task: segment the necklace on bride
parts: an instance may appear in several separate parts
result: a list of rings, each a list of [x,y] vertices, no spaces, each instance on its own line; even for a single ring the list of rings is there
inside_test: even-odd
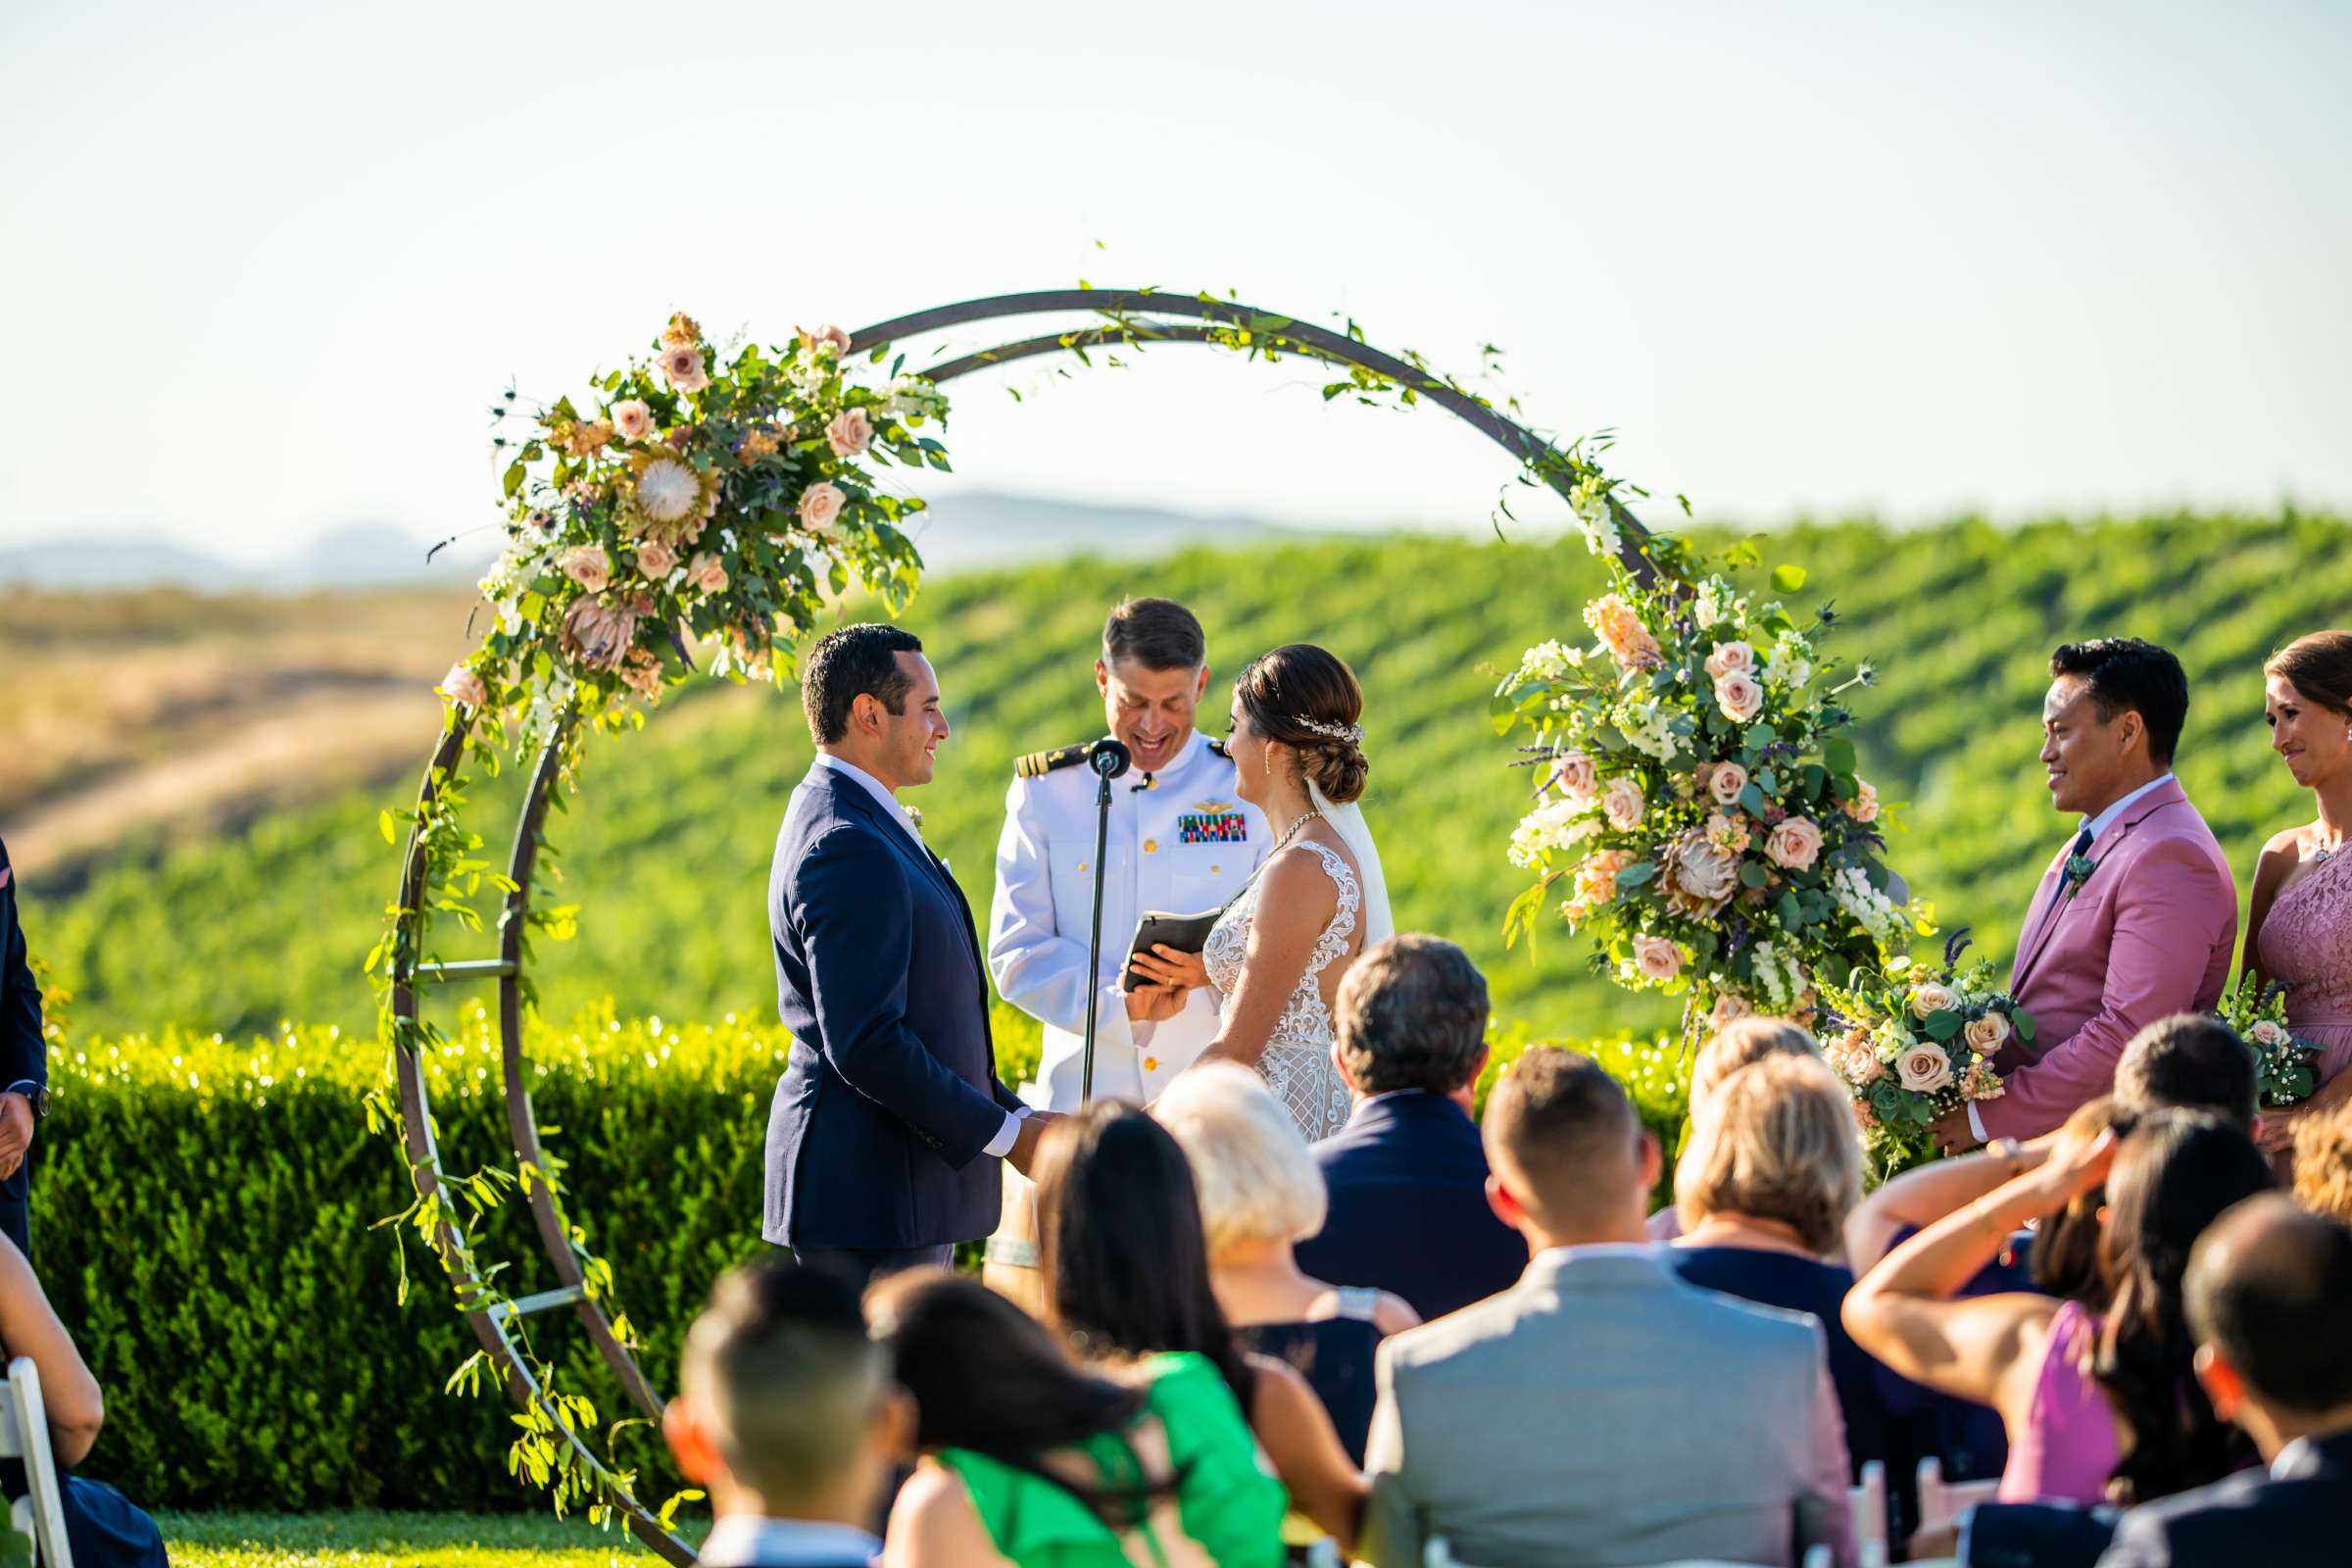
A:
[[[1322,818],[1322,812],[1317,808],[1310,807],[1304,813],[1294,820],[1278,837],[1267,856],[1269,859],[1288,846],[1305,827],[1309,822]]]

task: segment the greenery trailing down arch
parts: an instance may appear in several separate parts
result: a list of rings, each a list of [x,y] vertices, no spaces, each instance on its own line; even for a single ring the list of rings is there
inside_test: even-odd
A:
[[[1595,551],[1614,550],[1627,571],[1648,581],[1650,537],[1621,501],[1642,492],[1604,474],[1586,443],[1555,444],[1420,357],[1372,349],[1351,320],[1339,331],[1208,294],[1082,288],[971,299],[848,332],[825,326],[773,350],[744,345],[722,366],[696,322],[673,316],[652,357],[597,377],[591,406],[556,399],[521,436],[501,435],[510,550],[482,585],[499,621],[441,683],[448,710],[413,810],[383,813],[386,840],[407,836],[399,893],[366,967],[377,986],[386,1073],[368,1102],[369,1125],[398,1141],[417,1197],[393,1222],[430,1248],[481,1348],[450,1377],[452,1391],[497,1379],[519,1408],[510,1470],[602,1523],[619,1522],[673,1564],[695,1559],[670,1527],[680,1496],[653,1508],[637,1497],[636,1477],[594,1441],[604,1415],[532,1348],[531,1319],[568,1309],[592,1340],[642,1421],[659,1418],[662,1399],[641,1371],[612,1272],[564,1202],[562,1161],[548,1151],[532,1110],[522,1040],[532,932],[564,938],[577,911],[533,905],[549,808],[563,807],[590,733],[641,726],[665,684],[695,671],[687,633],[714,648],[713,673],[786,682],[796,642],[853,584],[878,596],[894,614],[913,593],[921,563],[899,525],[925,506],[880,487],[880,466],[948,467],[944,445],[924,431],[948,413],[940,382],[1041,355],[1198,342],[1268,361],[1298,355],[1345,372],[1322,395],[1404,407],[1431,401],[1491,437],[1521,465],[1520,482],[1551,488],[1570,503]],[[450,1172],[438,1151],[422,1058],[448,1046],[420,1009],[421,987],[476,980],[497,982],[503,1092],[515,1167]],[[906,338],[980,321],[1078,311],[1094,324],[1011,341],[911,372],[902,352],[877,385],[862,375]],[[468,759],[494,775],[509,756],[536,759],[503,871],[465,823]],[[554,1285],[513,1294],[506,1266],[476,1252],[468,1228],[518,1193],[529,1208]],[[495,958],[444,959],[432,937],[439,915],[480,932],[472,901],[486,882],[502,893]],[[513,390],[492,411],[503,420],[516,411]]]

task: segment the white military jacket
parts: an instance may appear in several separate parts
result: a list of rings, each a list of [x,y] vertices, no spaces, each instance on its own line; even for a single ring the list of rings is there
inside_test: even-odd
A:
[[[1100,965],[1093,980],[1099,998],[1094,1089],[1096,1098],[1151,1099],[1204,1049],[1218,1028],[1215,999],[1207,989],[1192,991],[1178,1016],[1156,1023],[1130,1023],[1119,982],[1138,918],[1146,909],[1188,914],[1220,908],[1238,893],[1273,841],[1265,817],[1237,795],[1235,764],[1209,737],[1196,731],[1170,766],[1153,776],[1131,772],[1111,783]],[[1021,1086],[1022,1099],[1039,1108],[1066,1111],[1079,1107],[1099,780],[1084,764],[1083,746],[1023,757],[1008,792],[991,912],[987,966],[1002,996],[1045,1024],[1039,1082]]]

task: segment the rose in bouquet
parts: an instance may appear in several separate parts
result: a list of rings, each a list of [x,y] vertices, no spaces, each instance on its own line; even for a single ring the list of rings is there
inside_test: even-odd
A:
[[[2034,1041],[2034,1018],[1992,984],[1993,966],[1987,959],[1961,967],[1967,935],[1960,931],[1947,943],[1940,966],[1898,959],[1882,972],[1857,974],[1842,986],[1824,987],[1828,1004],[1823,1033],[1825,1056],[1851,1091],[1874,1174],[1879,1181],[1935,1156],[1936,1148],[1930,1129],[1936,1118],[1970,1102],[1998,1098],[2003,1088],[1992,1058],[2013,1038],[2029,1048]]]
[[[925,503],[885,492],[873,475],[883,464],[948,468],[944,448],[921,427],[945,416],[947,401],[929,381],[904,373],[861,379],[840,327],[820,327],[776,350],[745,345],[724,360],[691,318],[675,315],[646,357],[598,377],[588,399],[558,398],[518,436],[502,435],[508,548],[480,586],[499,617],[482,644],[440,684],[447,701],[474,711],[476,743],[487,745],[514,719],[528,733],[564,706],[612,723],[633,700],[650,704],[692,664],[689,638],[710,647],[713,671],[739,678],[785,677],[793,642],[853,580],[896,606],[911,591],[919,562],[900,525]],[[494,413],[512,413],[512,391]]]
[[[2285,986],[2278,982],[2261,982],[2249,974],[2224,996],[2216,1010],[2255,1054],[2260,1106],[2277,1108],[2295,1104],[2311,1097],[2317,1086],[2317,1063],[2323,1049],[2295,1037],[2285,1023]]]
[[[1592,644],[1549,641],[1529,649],[1496,686],[1491,710],[1499,733],[1530,727],[1524,763],[1539,770],[1535,803],[1513,833],[1508,858],[1536,875],[1506,915],[1506,938],[1530,935],[1547,905],[1594,943],[1594,966],[1624,986],[1684,993],[1690,1031],[1754,1010],[1802,1015],[1815,1004],[1815,986],[1889,965],[1928,925],[1898,891],[1882,861],[1881,801],[1859,772],[1841,694],[1874,679],[1867,665],[1832,688],[1833,662],[1817,646],[1836,618],[1829,608],[1803,614],[1780,598],[1750,599],[1728,574],[1760,562],[1751,545],[1710,560],[1669,537],[1642,540],[1641,574],[1625,562],[1609,480],[1572,448],[1582,472],[1573,497],[1590,544],[1610,565],[1610,590],[1583,609]],[[1770,574],[1774,591],[1788,596],[1803,586],[1803,571],[1785,565]]]

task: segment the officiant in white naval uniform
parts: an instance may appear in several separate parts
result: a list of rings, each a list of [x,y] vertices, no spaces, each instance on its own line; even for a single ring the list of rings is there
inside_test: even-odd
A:
[[[1149,996],[1120,986],[1130,940],[1145,910],[1191,914],[1218,909],[1239,892],[1273,841],[1264,816],[1238,797],[1233,761],[1195,723],[1209,674],[1200,623],[1185,607],[1164,599],[1138,599],[1119,606],[1106,621],[1096,676],[1111,733],[1134,754],[1130,772],[1111,783],[1100,962],[1086,975],[1096,855],[1098,776],[1086,765],[1084,744],[1020,758],[1008,792],[991,910],[987,965],[1002,997],[1045,1024],[1040,1076],[1018,1092],[1040,1109],[1075,1110],[1081,1102],[1084,1019],[1090,984],[1098,999],[1094,1097],[1150,1101],[1204,1049],[1218,1028],[1213,992],[1192,989],[1175,1014],[1153,1021]]]

